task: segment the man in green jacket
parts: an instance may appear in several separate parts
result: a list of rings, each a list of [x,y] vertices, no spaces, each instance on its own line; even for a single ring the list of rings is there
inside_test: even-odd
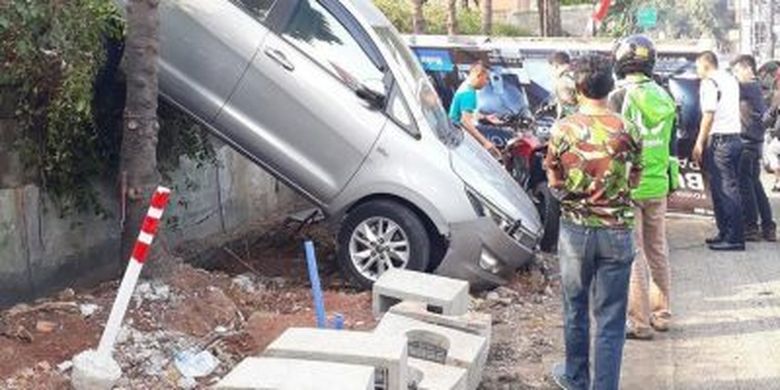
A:
[[[653,42],[645,36],[635,35],[621,40],[615,47],[614,56],[616,73],[621,82],[609,98],[612,108],[623,116],[625,120],[634,123],[641,132],[643,170],[639,186],[631,192],[636,205],[635,215],[636,221],[635,233],[638,255],[633,265],[629,295],[627,337],[639,339],[651,339],[654,331],[668,331],[671,314],[669,298],[671,278],[666,237],[665,218],[667,207],[667,196],[677,183],[679,167],[676,159],[670,152],[676,114],[676,104],[672,97],[651,78],[656,59],[656,52]]]

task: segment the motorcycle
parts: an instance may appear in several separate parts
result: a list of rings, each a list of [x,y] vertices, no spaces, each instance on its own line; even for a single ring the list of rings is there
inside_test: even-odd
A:
[[[533,113],[524,112],[507,114],[499,117],[500,125],[482,123],[477,127],[501,151],[501,162],[515,180],[531,197],[538,211],[544,225],[544,234],[540,243],[540,249],[545,252],[552,253],[556,251],[559,231],[560,204],[548,187],[547,178],[543,163],[546,153],[551,129],[556,117],[556,106],[550,102],[545,102]]]

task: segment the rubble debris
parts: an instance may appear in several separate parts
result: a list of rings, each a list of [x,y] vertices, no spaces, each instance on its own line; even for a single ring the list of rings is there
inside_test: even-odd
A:
[[[79,305],[79,309],[82,316],[86,318],[90,317],[98,311],[100,310],[100,306],[96,305],[96,304],[89,303],[87,304],[83,304]]]
[[[255,293],[258,289],[254,279],[251,274],[242,274],[237,276],[232,279],[232,283],[237,286],[243,291],[247,293]]]
[[[196,388],[198,385],[198,383],[194,378],[190,377],[181,377],[177,383],[178,388],[181,389],[188,390]]]
[[[63,373],[68,371],[73,368],[73,363],[71,360],[67,360],[57,365],[57,370],[61,373]]]
[[[110,390],[120,378],[122,374],[122,370],[115,360],[109,354],[100,354],[94,350],[87,350],[75,356],[73,360],[73,371],[71,379],[72,386],[76,390]]]
[[[6,317],[11,318],[25,315],[33,312],[44,311],[57,311],[78,312],[78,305],[74,302],[44,302],[34,306],[30,306],[26,304],[20,304],[13,307],[6,312]]]
[[[57,329],[58,325],[57,323],[49,321],[39,320],[36,324],[36,331],[40,333],[51,333],[55,331]]]
[[[171,290],[169,286],[160,282],[154,281],[156,282],[145,282],[139,283],[132,297],[138,300],[139,307],[143,300],[154,302],[159,301],[169,301],[171,294]]]
[[[198,378],[210,375],[220,364],[219,360],[207,350],[198,351],[186,350],[175,355],[174,364],[183,377]]]
[[[57,299],[61,301],[71,301],[75,300],[76,296],[76,295],[75,291],[71,288],[66,288],[66,289],[57,294]]]
[[[5,330],[0,333],[0,336],[9,337],[7,338],[17,339],[23,342],[28,343],[33,343],[34,339],[31,333],[22,325],[18,325],[15,329],[11,330]]]

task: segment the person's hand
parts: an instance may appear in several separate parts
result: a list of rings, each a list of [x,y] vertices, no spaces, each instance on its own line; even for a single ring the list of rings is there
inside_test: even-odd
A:
[[[483,147],[489,151],[494,157],[499,158],[501,157],[501,154],[499,150],[493,143],[488,140],[483,145]]]
[[[485,121],[486,120],[492,124],[495,125],[499,125],[503,123],[503,122],[498,116],[494,114],[490,114],[485,117]]]
[[[700,142],[697,142],[693,149],[692,153],[692,157],[695,162],[701,166],[702,164],[702,158],[704,149],[704,145]]]

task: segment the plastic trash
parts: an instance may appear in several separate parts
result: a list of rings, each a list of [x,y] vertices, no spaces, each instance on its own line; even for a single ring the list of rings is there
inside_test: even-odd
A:
[[[174,364],[183,377],[197,378],[207,376],[213,372],[221,362],[207,350],[200,351],[186,350],[175,355]]]

